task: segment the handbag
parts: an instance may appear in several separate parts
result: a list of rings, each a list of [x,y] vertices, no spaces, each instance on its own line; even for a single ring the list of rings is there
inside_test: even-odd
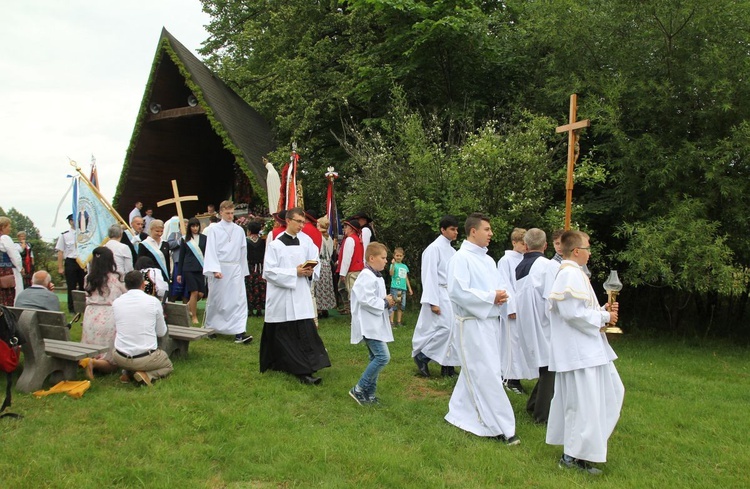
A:
[[[4,412],[11,404],[12,397],[11,392],[13,373],[18,366],[20,353],[20,346],[24,341],[18,332],[16,319],[13,313],[8,310],[5,306],[0,306],[0,371],[6,372],[6,389],[5,398],[0,408],[0,418],[5,417],[13,417],[18,418],[20,415]]]
[[[8,275],[0,276],[0,288],[5,289],[11,289],[16,287],[16,283],[14,274],[12,274]]]

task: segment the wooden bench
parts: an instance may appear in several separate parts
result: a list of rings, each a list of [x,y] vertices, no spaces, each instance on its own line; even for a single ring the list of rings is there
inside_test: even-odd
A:
[[[75,313],[83,315],[85,311],[86,307],[86,299],[88,295],[87,292],[79,290],[72,290],[73,304],[73,308]]]
[[[159,338],[158,347],[166,352],[170,358],[179,357],[184,358],[188,356],[188,350],[190,342],[204,338],[215,333],[213,329],[206,328],[192,327],[190,315],[186,304],[168,302],[164,304],[165,319],[167,324],[168,332],[164,337]]]
[[[170,358],[179,357],[184,358],[188,356],[189,343],[206,337],[214,333],[214,329],[192,327],[189,311],[186,304],[166,302],[163,306],[168,329],[167,336],[158,339],[158,348],[163,350],[168,354]],[[86,304],[86,292],[80,291],[73,291],[74,303],[74,308],[75,312],[85,314]]]
[[[84,358],[91,358],[107,351],[108,347],[87,344],[69,341],[69,331],[66,325],[66,317],[64,313],[38,310],[15,308],[9,308],[16,316],[18,320],[18,329],[25,342],[22,346],[23,358],[23,370],[16,385],[18,390],[27,393],[41,389],[48,376],[53,384],[63,380],[73,380],[77,378],[78,361]]]

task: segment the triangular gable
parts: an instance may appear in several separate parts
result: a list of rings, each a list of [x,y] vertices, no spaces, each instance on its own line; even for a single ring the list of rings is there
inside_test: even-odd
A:
[[[233,162],[243,172],[252,187],[253,193],[265,199],[266,170],[261,159],[274,149],[271,131],[264,119],[168,32],[163,29],[113,202],[118,210],[127,214],[135,201],[141,201],[148,207],[158,200],[169,197],[172,179],[178,179],[181,195],[198,194],[202,201],[188,206],[186,215],[203,211],[206,203],[218,203],[237,177],[233,172]],[[158,112],[150,109],[153,104],[159,104]]]

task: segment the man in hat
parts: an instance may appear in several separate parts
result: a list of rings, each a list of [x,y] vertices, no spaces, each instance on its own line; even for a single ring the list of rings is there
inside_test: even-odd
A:
[[[304,213],[306,221],[301,231],[310,237],[317,248],[319,252],[322,245],[322,235],[320,231],[317,227],[317,217],[313,211],[308,210]]]
[[[265,316],[260,349],[260,371],[273,370],[286,372],[297,376],[302,383],[310,385],[321,384],[321,378],[313,376],[315,372],[330,365],[328,354],[312,320],[318,315],[312,300],[310,282],[319,276],[320,264],[306,267],[305,262],[318,262],[318,251],[311,239],[301,231],[305,223],[304,211],[298,207],[286,211],[286,230],[269,244],[264,257],[263,276],[267,285],[266,293]]]
[[[76,234],[73,216],[71,213],[67,218],[70,228],[59,236],[55,249],[57,250],[58,273],[65,276],[67,291],[68,308],[70,313],[74,313],[73,290],[83,290],[85,273],[84,269],[80,267],[77,261]]]
[[[360,228],[360,233],[363,249],[366,249],[370,242],[374,241],[373,236],[372,224],[371,224],[373,220],[364,212],[360,212],[351,218],[357,220],[359,224]]]
[[[338,288],[342,296],[342,312],[346,313],[349,308],[349,295],[356,279],[359,274],[364,267],[364,248],[360,236],[360,228],[358,220],[353,217],[343,221],[343,231],[345,235],[345,239],[343,240],[336,273],[339,275],[339,283]]]

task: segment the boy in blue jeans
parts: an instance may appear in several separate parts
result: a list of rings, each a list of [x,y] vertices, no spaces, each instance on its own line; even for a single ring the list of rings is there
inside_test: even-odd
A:
[[[391,359],[387,343],[394,340],[388,317],[388,310],[395,304],[391,295],[386,295],[385,284],[380,273],[387,265],[387,250],[383,244],[376,242],[369,244],[365,252],[365,267],[357,278],[351,291],[351,344],[357,344],[364,341],[368,349],[370,362],[356,385],[349,391],[349,395],[360,405],[377,404],[379,399],[375,396],[378,376],[380,372]]]
[[[402,262],[405,254],[403,248],[397,247],[394,251],[394,257],[391,263],[390,269],[391,281],[391,295],[395,300],[397,305],[391,309],[390,318],[391,325],[394,325],[394,312],[398,309],[396,316],[396,327],[402,327],[402,313],[406,305],[406,295],[407,289],[410,297],[413,293],[408,276],[409,268]]]

